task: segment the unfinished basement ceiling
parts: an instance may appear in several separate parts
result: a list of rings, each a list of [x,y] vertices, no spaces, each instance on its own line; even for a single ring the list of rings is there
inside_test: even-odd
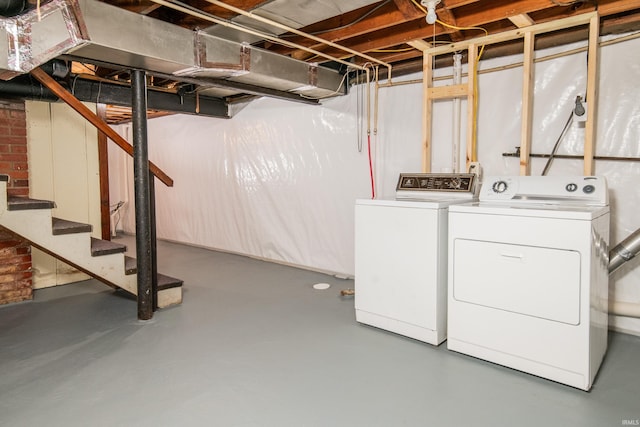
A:
[[[162,50],[185,52],[192,50],[190,41],[180,48],[166,42],[178,37],[172,34],[194,32],[196,40],[211,37],[229,42],[212,44],[211,54],[244,43],[252,50],[251,59],[258,69],[269,59],[268,66],[263,66],[259,73],[218,78],[215,85],[203,85],[199,78],[217,77],[214,71],[195,70],[178,80],[172,71],[166,75],[155,74],[150,81],[151,89],[180,95],[181,102],[189,97],[197,112],[197,104],[210,98],[214,103],[220,101],[227,105],[250,100],[258,96],[272,96],[304,102],[344,93],[344,88],[336,93],[331,88],[335,82],[314,92],[302,80],[315,80],[316,76],[296,68],[299,63],[319,64],[320,80],[327,76],[325,69],[337,70],[340,75],[348,71],[347,63],[361,66],[373,59],[392,65],[392,77],[422,70],[422,49],[429,44],[458,42],[483,35],[480,30],[455,28],[481,27],[491,34],[599,10],[602,35],[640,30],[640,0],[514,0],[440,0],[435,7],[439,21],[432,25],[426,24],[424,7],[418,0],[347,0],[226,0],[223,4],[272,20],[350,49],[351,53],[256,20],[215,4],[217,0],[106,0],[101,1],[145,17],[145,23],[162,21],[176,25],[155,43],[153,53],[162,56]],[[77,61],[74,69],[87,88],[88,101],[93,101],[90,89],[101,82],[126,85],[132,64],[117,64],[85,45],[62,58]],[[154,38],[142,29],[138,37],[131,36],[130,19],[117,19],[97,13],[92,25],[100,28],[98,46],[136,46]],[[577,28],[536,37],[536,47],[540,48],[573,42],[587,37],[587,28]],[[485,59],[521,51],[521,46],[515,42],[489,46],[483,55]],[[439,57],[436,65],[448,65],[451,58]],[[249,28],[251,34],[227,27],[231,25]],[[381,78],[386,78],[387,67],[380,67]],[[310,52],[298,47],[291,47],[291,43],[315,50]],[[128,120],[120,108],[115,116]],[[369,57],[354,55],[353,50]],[[331,60],[317,53],[336,58]]]
[[[342,1],[336,0],[224,0],[226,4],[269,18],[392,64],[398,73],[417,71],[421,70],[421,51],[406,43],[416,40],[439,43],[466,40],[483,34],[477,30],[456,30],[440,24],[428,25],[418,0],[386,0],[374,2],[367,0]],[[601,34],[620,33],[640,29],[640,0],[440,0],[436,7],[438,19],[444,23],[459,27],[482,27],[492,34],[515,29],[522,26],[536,24],[598,10],[602,23]],[[108,3],[191,29],[201,29],[207,33],[223,35],[299,59],[324,63],[325,59],[303,51],[234,31],[148,0],[105,0]],[[185,0],[184,3],[208,14],[256,28],[268,28],[261,24],[203,0]],[[274,28],[268,30],[284,39],[339,57],[349,59],[351,55],[311,40]],[[547,45],[555,45],[586,37],[586,31],[574,32],[547,36]],[[485,58],[508,53],[508,49],[503,46],[490,48]],[[353,62],[363,63],[367,61],[356,57]],[[176,0],[166,0],[177,5]]]

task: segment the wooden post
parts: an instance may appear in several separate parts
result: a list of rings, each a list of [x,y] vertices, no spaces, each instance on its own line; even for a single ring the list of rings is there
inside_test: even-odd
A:
[[[423,109],[422,132],[422,137],[423,141],[422,148],[422,172],[427,173],[431,172],[432,136],[432,119],[433,101],[430,95],[430,90],[433,84],[433,56],[427,53],[423,53]]]
[[[533,96],[534,86],[534,34],[530,32],[526,32],[524,36],[523,80],[522,99],[521,135],[520,148],[520,175],[531,175],[531,170],[530,158],[532,135]]]
[[[591,18],[589,24],[589,35],[587,75],[587,88],[586,99],[588,104],[587,113],[587,120],[585,124],[584,163],[584,176],[594,175],[594,161],[597,113],[596,115],[598,76],[599,60],[598,56],[599,46],[599,28],[600,24],[599,17],[596,12]]]
[[[465,170],[468,170],[470,162],[476,161],[477,155],[477,148],[475,143],[476,125],[476,118],[475,103],[476,99],[475,90],[476,84],[475,80],[477,56],[477,45],[472,43],[468,47],[468,84],[467,107],[467,146],[466,165]]]
[[[111,240],[110,204],[109,193],[109,181],[108,158],[108,140],[106,135],[98,129],[97,135],[98,139],[99,180],[100,192],[101,229],[101,238],[104,240]],[[106,106],[103,104],[97,104],[97,114],[100,119],[104,120],[106,116]]]

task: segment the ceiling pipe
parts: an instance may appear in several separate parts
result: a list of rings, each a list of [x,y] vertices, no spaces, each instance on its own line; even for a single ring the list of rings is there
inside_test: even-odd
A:
[[[344,51],[365,59],[371,62],[376,63],[387,68],[389,77],[390,79],[392,66],[390,64],[370,56],[347,47],[296,29],[264,17],[255,14],[222,2],[217,0],[206,0],[207,2],[226,9],[255,20],[295,34]],[[433,3],[438,4],[439,0]]]
[[[6,17],[10,17],[15,16],[21,13],[27,9],[28,5],[26,0],[0,0],[0,16]]]
[[[347,66],[353,69],[363,70],[364,71],[366,67],[345,61],[319,51],[267,34],[257,30],[249,29],[237,24],[223,20],[203,11],[197,10],[186,4],[182,5],[177,2],[161,0],[151,0],[152,2],[204,20],[253,35],[293,48],[303,50]]]

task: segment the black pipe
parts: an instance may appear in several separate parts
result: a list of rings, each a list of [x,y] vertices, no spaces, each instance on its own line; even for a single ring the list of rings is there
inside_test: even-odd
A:
[[[52,93],[49,89],[33,79],[28,75],[21,75],[23,76],[18,76],[8,81],[4,81],[0,80],[0,95],[4,97],[26,99],[40,101],[57,101],[58,97]]]
[[[152,266],[150,212],[150,199],[149,180],[150,174],[148,162],[146,86],[146,75],[144,71],[138,70],[132,70],[131,74],[132,88],[132,115],[134,175],[135,207],[136,239],[137,274],[137,291],[138,320],[149,320],[153,317]]]
[[[0,0],[0,16],[7,17],[11,17],[17,15],[26,10],[28,5],[26,0]]]

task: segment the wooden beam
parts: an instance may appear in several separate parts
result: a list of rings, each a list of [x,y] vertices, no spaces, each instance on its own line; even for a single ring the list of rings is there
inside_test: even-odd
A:
[[[101,236],[102,240],[111,240],[111,233],[109,187],[108,148],[108,140],[106,135],[102,132],[97,130],[99,171],[100,202],[101,220]],[[97,104],[96,108],[98,117],[104,121],[106,117],[106,108],[105,104]]]
[[[421,51],[423,51],[432,48],[433,46],[432,44],[422,39],[416,39],[414,40],[409,41],[405,44],[407,44],[412,47]]]
[[[520,151],[520,175],[531,175],[530,153],[531,151],[532,127],[534,78],[534,41],[535,35],[532,33],[526,33],[524,37],[523,79],[522,100],[521,132]]]
[[[508,17],[508,18],[516,27],[521,28],[527,27],[535,24],[534,20],[527,14],[523,13],[524,14],[520,14]]]
[[[433,116],[433,103],[429,96],[429,90],[432,86],[433,74],[433,56],[424,52],[423,57],[423,109],[422,132],[422,172],[427,173],[431,172],[432,130]]]
[[[431,48],[430,53],[437,55],[461,50],[467,48],[470,44],[483,45],[495,44],[521,38],[527,33],[538,34],[575,26],[588,24],[596,12],[589,12],[591,13],[582,14],[554,21],[546,22],[525,28],[508,31],[454,43],[447,45]]]
[[[596,13],[591,19],[589,27],[588,63],[587,66],[587,90],[586,95],[588,104],[587,113],[587,121],[585,125],[584,160],[584,175],[589,176],[594,174],[594,163],[596,124],[597,117],[596,110],[598,93],[597,89],[598,83],[599,55],[599,18]]]
[[[133,147],[107,124],[81,102],[66,90],[55,80],[40,68],[35,68],[30,74],[76,111],[113,141],[130,156],[133,156]],[[156,177],[162,182],[169,187],[173,186],[173,180],[154,164],[149,161],[149,168]]]
[[[477,98],[475,94],[476,80],[474,77],[477,71],[478,44],[470,44],[468,47],[468,87],[467,110],[467,150],[465,170],[468,170],[470,163],[478,160],[477,159],[475,137],[477,131],[476,126],[476,119],[477,119],[475,106]]]
[[[456,85],[451,85],[435,87],[428,88],[430,99],[449,99],[456,98],[467,97],[468,93],[468,84],[460,84]]]
[[[414,5],[413,2],[405,0],[393,0],[393,2],[400,13],[408,20],[415,19],[416,16],[424,13]]]

